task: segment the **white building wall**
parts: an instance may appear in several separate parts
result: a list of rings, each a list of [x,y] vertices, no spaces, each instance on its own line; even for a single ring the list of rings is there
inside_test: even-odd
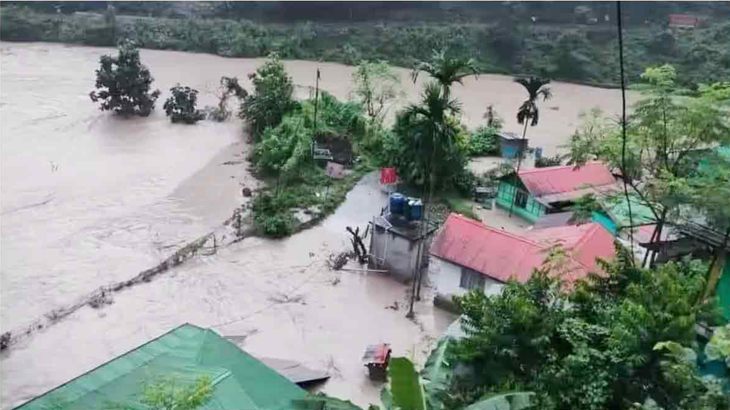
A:
[[[453,296],[461,296],[467,293],[467,289],[460,288],[462,267],[432,255],[429,271],[429,276],[435,287],[437,297],[448,302],[452,300]],[[504,284],[485,275],[485,282],[484,293],[488,295],[497,295],[501,293]]]

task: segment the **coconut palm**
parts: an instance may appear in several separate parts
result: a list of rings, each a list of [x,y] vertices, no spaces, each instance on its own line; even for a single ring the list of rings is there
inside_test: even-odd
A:
[[[519,173],[523,154],[522,149],[524,145],[526,137],[526,133],[528,125],[535,126],[539,123],[539,109],[537,105],[537,101],[540,96],[546,101],[553,97],[551,89],[547,85],[551,80],[537,77],[531,77],[527,79],[521,78],[513,80],[522,85],[528,93],[528,99],[526,99],[517,111],[517,120],[520,125],[524,125],[522,140],[518,154],[518,163],[516,172]],[[509,215],[511,217],[515,201],[517,196],[513,197]]]
[[[476,61],[472,58],[450,58],[446,56],[446,49],[441,49],[440,51],[434,50],[431,61],[423,61],[416,63],[411,76],[414,83],[415,83],[421,71],[425,72],[435,79],[443,89],[446,98],[450,93],[450,88],[453,83],[458,83],[463,85],[462,78],[472,75],[478,75],[478,71]]]

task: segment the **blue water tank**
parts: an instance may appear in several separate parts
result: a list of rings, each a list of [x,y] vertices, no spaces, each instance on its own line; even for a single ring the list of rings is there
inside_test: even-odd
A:
[[[401,194],[396,192],[390,195],[390,210],[391,214],[398,215],[403,215],[404,205],[406,198]]]
[[[423,205],[421,200],[415,199],[410,201],[409,206],[409,220],[421,220],[423,216]]]

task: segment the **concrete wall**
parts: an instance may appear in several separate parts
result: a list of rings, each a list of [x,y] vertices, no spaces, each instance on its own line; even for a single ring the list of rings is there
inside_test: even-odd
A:
[[[374,268],[389,270],[390,274],[398,280],[404,282],[411,280],[415,269],[418,250],[418,241],[413,241],[378,227],[373,232],[371,237],[370,254],[379,259],[386,259],[383,264],[373,265]],[[424,247],[424,254],[427,254],[428,248]]]
[[[445,303],[450,302],[454,296],[461,296],[467,293],[468,290],[460,287],[462,267],[432,255],[429,268],[429,277],[435,288],[436,297]],[[485,276],[485,283],[484,292],[488,295],[496,295],[500,293],[504,284],[495,280]]]

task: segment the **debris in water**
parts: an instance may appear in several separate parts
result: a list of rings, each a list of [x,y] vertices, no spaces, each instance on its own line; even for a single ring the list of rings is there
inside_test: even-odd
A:
[[[89,306],[95,309],[98,309],[106,305],[113,304],[113,300],[110,295],[106,291],[102,291],[101,293],[92,297],[88,302]]]
[[[7,332],[3,333],[0,337],[0,351],[4,350],[8,347],[11,337],[11,332]]]
[[[242,190],[242,195],[245,197],[251,197],[252,195],[252,191],[250,188],[246,187],[245,186]]]
[[[341,278],[337,277],[332,281],[332,285],[335,286],[339,284],[341,280],[339,279]]]
[[[336,255],[334,254],[330,255],[327,261],[328,266],[333,270],[340,270],[344,266],[345,266],[351,256],[352,256],[353,252],[342,252]]]
[[[386,306],[385,309],[391,309],[395,311],[398,311],[399,309],[399,305],[398,301],[394,301],[393,305]]]

